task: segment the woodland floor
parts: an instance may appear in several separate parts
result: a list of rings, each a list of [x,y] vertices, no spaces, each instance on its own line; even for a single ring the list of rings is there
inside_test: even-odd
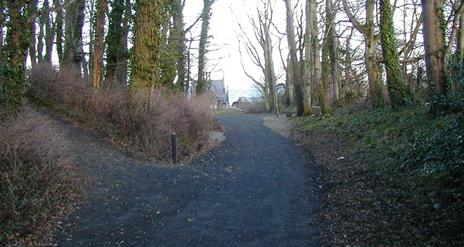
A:
[[[294,141],[263,126],[263,116],[255,115],[219,116],[226,132],[226,140],[217,148],[197,158],[187,165],[176,165],[138,161],[102,142],[88,132],[59,121],[55,122],[69,141],[76,160],[93,180],[86,193],[87,199],[59,226],[56,246],[320,246],[319,231],[314,215],[320,204],[316,195],[317,186],[314,179],[319,176],[312,168],[313,158],[301,147],[295,145]]]

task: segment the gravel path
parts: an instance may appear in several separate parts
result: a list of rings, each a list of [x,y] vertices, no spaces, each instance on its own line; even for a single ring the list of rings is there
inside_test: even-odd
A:
[[[58,235],[58,246],[319,246],[317,228],[313,222],[312,215],[317,205],[311,182],[314,175],[307,164],[313,160],[302,148],[296,147],[292,140],[275,133],[263,125],[263,117],[256,115],[236,115],[219,117],[226,130],[226,141],[218,148],[196,159],[189,165],[156,164],[137,161],[101,142],[79,129],[60,124],[70,142],[76,159],[95,180],[88,192],[88,200],[82,205],[63,223]]]

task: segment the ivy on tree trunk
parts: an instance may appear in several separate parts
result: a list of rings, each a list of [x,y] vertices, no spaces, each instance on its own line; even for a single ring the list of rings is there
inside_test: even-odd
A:
[[[205,69],[206,65],[206,58],[208,38],[209,25],[210,21],[212,4],[214,3],[214,0],[204,0],[204,5],[202,13],[202,24],[200,38],[199,48],[198,69],[198,79],[196,87],[196,93],[199,95],[206,93],[208,85],[208,78],[206,78],[206,73]]]
[[[135,36],[132,60],[132,88],[153,88],[160,83],[160,53],[161,43],[160,39],[161,35],[161,26],[164,22],[164,14],[163,12],[164,0],[141,0],[137,2],[137,14],[135,26]]]
[[[396,49],[397,45],[396,40],[393,19],[393,14],[390,0],[380,0],[380,31],[383,59],[386,68],[387,82],[388,89],[393,107],[397,107],[405,104],[406,98],[410,95],[410,91],[404,82],[403,73],[398,53]]]
[[[28,18],[28,1],[22,0],[17,0],[13,1],[7,1],[6,5],[8,12],[7,33],[5,43],[2,50],[2,61],[0,75],[2,77],[0,80],[0,108],[3,110],[17,109],[21,105],[22,99],[27,89],[27,82],[25,74],[27,53],[30,43],[30,27],[27,22]]]

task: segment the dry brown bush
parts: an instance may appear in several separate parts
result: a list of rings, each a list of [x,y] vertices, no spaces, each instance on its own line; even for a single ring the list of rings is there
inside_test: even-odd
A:
[[[47,65],[41,65],[32,69],[30,77],[31,85],[29,93],[33,99],[59,110],[93,128],[97,130],[102,134],[112,139],[134,153],[149,158],[154,158],[167,160],[170,156],[170,132],[176,132],[178,137],[180,159],[189,159],[207,143],[208,133],[215,123],[213,118],[209,111],[209,104],[201,98],[188,99],[182,95],[176,94],[164,89],[144,90],[130,90],[112,89],[92,94],[89,84],[78,78],[71,72],[66,70],[58,71]]]
[[[64,142],[51,125],[49,120],[31,109],[27,108],[14,117],[4,122],[0,126],[0,245],[9,241],[15,241],[27,239],[30,241],[33,237],[44,233],[38,233],[51,219],[65,212],[69,204],[79,192],[77,170],[68,158]]]

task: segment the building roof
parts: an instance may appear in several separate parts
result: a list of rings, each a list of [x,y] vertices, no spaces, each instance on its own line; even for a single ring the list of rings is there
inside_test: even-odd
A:
[[[228,104],[229,100],[228,99],[228,92],[227,92],[225,87],[224,80],[211,80],[210,89],[210,91],[212,94],[223,102]]]
[[[263,101],[264,100],[260,97],[240,97],[237,101],[237,102],[246,103],[259,103]]]

